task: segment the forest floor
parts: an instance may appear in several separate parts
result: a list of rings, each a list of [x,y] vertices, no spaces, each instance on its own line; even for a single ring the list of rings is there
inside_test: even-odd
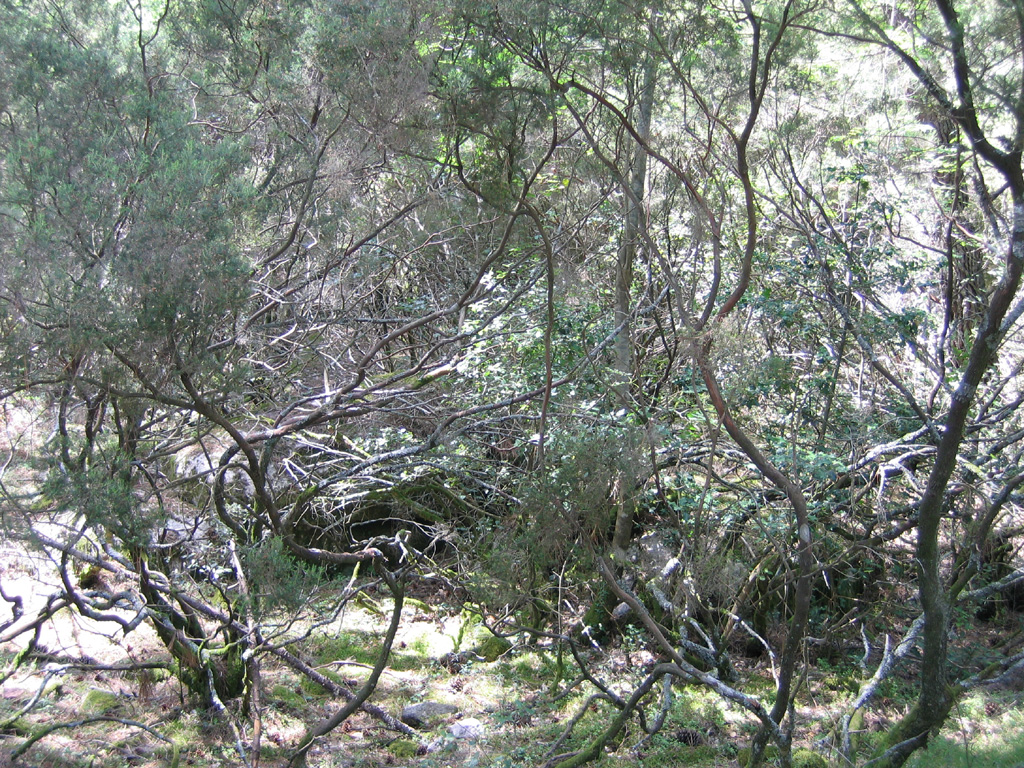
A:
[[[426,702],[449,705],[418,728],[414,739],[390,729],[373,716],[360,711],[315,745],[308,761],[312,768],[503,768],[542,766],[553,755],[581,749],[609,724],[614,710],[607,704],[588,700],[593,691],[587,684],[570,686],[578,671],[568,652],[561,669],[556,647],[527,643],[524,636],[491,662],[476,652],[491,636],[436,579],[413,582],[389,665],[371,701],[397,718],[408,705]],[[222,714],[204,710],[166,669],[118,669],[145,662],[170,664],[169,654],[145,624],[125,637],[117,624],[93,622],[65,609],[40,627],[37,655],[14,663],[28,637],[0,645],[0,768],[13,764],[39,768],[181,768],[225,768],[244,764],[235,744],[253,744],[253,719],[242,715],[240,700],[230,701]],[[756,725],[746,712],[697,686],[676,684],[664,729],[647,739],[635,718],[608,748],[601,764],[628,766],[735,766]],[[916,754],[911,767],[1020,768],[1024,765],[1024,682],[1005,689],[980,689],[962,701],[928,751]],[[354,691],[366,678],[379,652],[391,604],[383,594],[350,602],[343,611],[290,649],[319,671]],[[344,702],[269,656],[262,661],[260,766],[283,766],[308,727],[333,714]],[[863,676],[859,649],[811,660],[797,711],[800,747],[818,749],[827,741]],[[0,541],[0,628],[9,625],[13,597],[22,598],[25,618],[32,617],[61,586],[55,565],[42,550],[29,550],[13,538]],[[591,673],[626,689],[637,683],[658,659],[638,632],[625,631],[585,653]],[[883,685],[881,697],[864,724],[865,742],[903,712],[914,698],[913,661]],[[971,648],[984,649],[1024,631],[1023,614],[1006,613],[985,624],[968,617],[957,625]],[[765,697],[773,690],[770,662],[736,657],[740,689]],[[8,453],[25,453],[40,431],[10,420],[24,415],[7,413]],[[6,467],[5,484],[28,493],[38,480],[26,460]],[[660,706],[653,700],[647,708],[652,719]],[[5,531],[13,532],[14,519],[4,519]],[[570,737],[560,740],[570,722],[575,722]]]
[[[551,754],[579,749],[607,725],[613,712],[606,703],[588,703],[586,686],[564,690],[576,670],[569,655],[557,696],[551,690],[559,675],[555,648],[516,644],[491,663],[471,652],[489,637],[475,618],[421,584],[403,613],[402,630],[372,703],[397,716],[410,704],[427,701],[450,705],[451,711],[433,716],[410,740],[364,712],[359,712],[314,747],[308,763],[315,768],[507,768],[543,765]],[[246,745],[252,742],[251,720],[241,717],[239,700],[220,715],[201,709],[167,671],[120,671],[101,668],[169,658],[154,636],[141,630],[124,638],[116,625],[99,625],[64,612],[45,626],[39,640],[48,653],[24,662],[4,684],[0,707],[0,766],[12,765],[11,756],[31,738],[47,732],[12,764],[43,768],[192,766],[218,768],[243,764],[236,749],[235,727]],[[602,764],[630,766],[735,766],[755,727],[744,711],[695,686],[676,685],[666,728],[646,742],[635,719],[606,752]],[[961,703],[929,750],[914,757],[913,767],[1015,768],[1024,765],[1024,687],[977,691]],[[262,743],[260,766],[282,766],[307,727],[334,712],[344,702],[268,658],[263,664]],[[300,655],[322,672],[354,689],[369,673],[384,633],[389,603],[373,598],[349,608],[302,643]],[[862,674],[855,654],[812,664],[797,713],[804,747],[820,746],[834,729],[843,704],[849,700]],[[26,597],[26,616],[55,588],[48,563],[7,543],[0,552],[0,581],[6,594]],[[587,654],[594,673],[609,680],[636,682],[656,660],[638,635],[627,632]],[[885,684],[879,710],[868,719],[864,730],[877,732],[913,700],[913,667]],[[738,668],[744,690],[766,695],[772,687],[768,662],[747,660]],[[1021,628],[1021,615],[1008,614],[995,623],[965,627],[980,646]],[[9,667],[18,649],[14,643],[0,648],[0,669]],[[562,746],[554,747],[572,717],[584,713]]]

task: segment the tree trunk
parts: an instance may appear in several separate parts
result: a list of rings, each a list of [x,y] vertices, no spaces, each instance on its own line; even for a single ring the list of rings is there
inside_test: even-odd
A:
[[[633,369],[633,348],[630,322],[633,267],[642,230],[646,226],[643,204],[646,186],[647,164],[647,151],[643,145],[649,138],[652,118],[656,71],[656,64],[653,56],[648,52],[644,63],[636,129],[642,141],[636,147],[625,198],[625,215],[622,241],[619,248],[616,266],[614,319],[615,327],[622,328],[614,342],[615,397],[620,406],[628,408]],[[624,553],[632,537],[634,509],[635,505],[631,488],[620,488],[618,508],[615,520],[611,550],[615,554]]]

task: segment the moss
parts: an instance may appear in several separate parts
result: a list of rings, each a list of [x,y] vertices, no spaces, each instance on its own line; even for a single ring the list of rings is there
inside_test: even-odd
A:
[[[328,691],[312,680],[302,677],[298,683],[303,695],[311,697],[323,697],[329,693]],[[344,686],[345,683],[341,675],[332,670],[322,668],[317,670],[325,677],[337,684]]]
[[[8,724],[5,729],[5,733],[10,733],[18,736],[29,737],[34,733],[35,726],[29,720],[24,717],[20,717]]]
[[[243,656],[243,647],[241,643],[234,643],[213,654],[212,664],[214,672],[214,682],[217,693],[224,700],[234,699],[242,694],[245,689],[246,666]]]
[[[162,667],[144,669],[141,674],[145,676],[152,684],[164,682],[173,678],[173,673],[170,668]]]
[[[403,759],[415,757],[419,751],[419,745],[414,741],[410,739],[400,739],[391,743],[388,747],[389,752],[399,759]]]
[[[833,674],[822,679],[821,685],[829,691],[842,693],[845,692],[854,694],[858,693],[860,687],[860,683],[854,676],[846,675]]]
[[[435,614],[435,608],[422,600],[408,596],[404,598],[406,607],[412,607],[424,613],[431,614]]]
[[[475,649],[476,653],[488,662],[494,662],[512,647],[512,643],[505,638],[497,636],[493,636],[488,638]]]
[[[793,752],[792,759],[792,768],[828,768],[828,763],[821,755],[809,749],[798,749]]]
[[[304,710],[308,705],[308,701],[301,691],[284,685],[275,685],[271,691],[271,698],[283,705],[294,710]]]
[[[719,755],[717,750],[713,747],[708,745],[689,747],[685,754],[688,765],[700,764],[705,762],[713,764]]]
[[[587,610],[581,623],[581,627],[585,628],[593,639],[599,640],[608,636],[608,629],[610,622],[611,612],[617,603],[617,599],[602,579],[595,587],[595,598]]]
[[[750,760],[751,748],[746,747],[738,750],[736,757],[738,763],[741,767],[745,767]],[[778,757],[778,747],[770,745],[765,748],[764,757],[764,761],[773,760]]]
[[[85,714],[102,714],[118,707],[121,702],[120,697],[114,693],[97,689],[90,689],[83,699],[80,707],[80,711]]]
[[[849,728],[851,749],[855,754],[859,749],[862,742],[864,723],[864,708],[858,708],[853,714],[850,721]]]
[[[356,630],[344,630],[331,637],[324,637],[317,645],[315,657],[319,665],[341,660],[346,660],[371,665],[375,663],[379,644],[379,640],[373,633]]]
[[[828,768],[828,763],[821,755],[809,749],[801,748],[794,751],[792,755],[792,768]],[[746,766],[750,758],[751,749],[747,747],[739,750],[736,755],[739,766]],[[766,746],[764,757],[765,762],[772,761],[778,758],[778,749],[774,746]]]

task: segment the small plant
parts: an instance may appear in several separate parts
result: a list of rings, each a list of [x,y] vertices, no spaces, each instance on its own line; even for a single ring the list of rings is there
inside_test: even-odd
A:
[[[480,613],[470,610],[464,608],[460,613],[458,629],[453,639],[453,653],[460,653],[463,648],[463,644],[472,637],[473,632],[480,623]]]
[[[503,704],[494,717],[495,722],[500,725],[508,725],[514,728],[520,728],[532,726],[536,709],[535,702],[530,700],[518,700]]]

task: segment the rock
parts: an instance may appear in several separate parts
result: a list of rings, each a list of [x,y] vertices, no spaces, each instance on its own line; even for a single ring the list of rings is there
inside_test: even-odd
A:
[[[411,739],[398,739],[390,744],[387,749],[392,754],[399,759],[415,757],[419,752],[421,746]]]
[[[505,638],[497,636],[491,636],[484,641],[479,647],[475,649],[475,653],[483,658],[487,662],[493,662],[509,650],[512,646],[511,642]]]
[[[2,697],[6,699],[30,699],[38,693],[40,688],[45,684],[45,688],[41,694],[41,698],[58,697],[63,694],[63,686],[60,676],[54,675],[47,681],[45,675],[31,674],[20,680],[9,680],[3,684]]]
[[[453,724],[449,727],[449,731],[454,738],[458,739],[477,739],[485,736],[485,727],[482,722],[474,718],[467,718]]]
[[[632,609],[628,604],[621,602],[611,611],[611,620],[617,623],[623,621],[630,613]]]
[[[828,762],[819,754],[809,749],[804,748],[795,750],[792,756],[792,768],[828,768]]]
[[[428,727],[431,722],[455,713],[458,709],[456,706],[439,702],[424,701],[404,707],[400,718],[402,722],[417,728]]]
[[[120,703],[120,697],[115,693],[108,691],[97,689],[90,689],[84,697],[80,706],[80,711],[85,714],[102,714],[116,708]]]

